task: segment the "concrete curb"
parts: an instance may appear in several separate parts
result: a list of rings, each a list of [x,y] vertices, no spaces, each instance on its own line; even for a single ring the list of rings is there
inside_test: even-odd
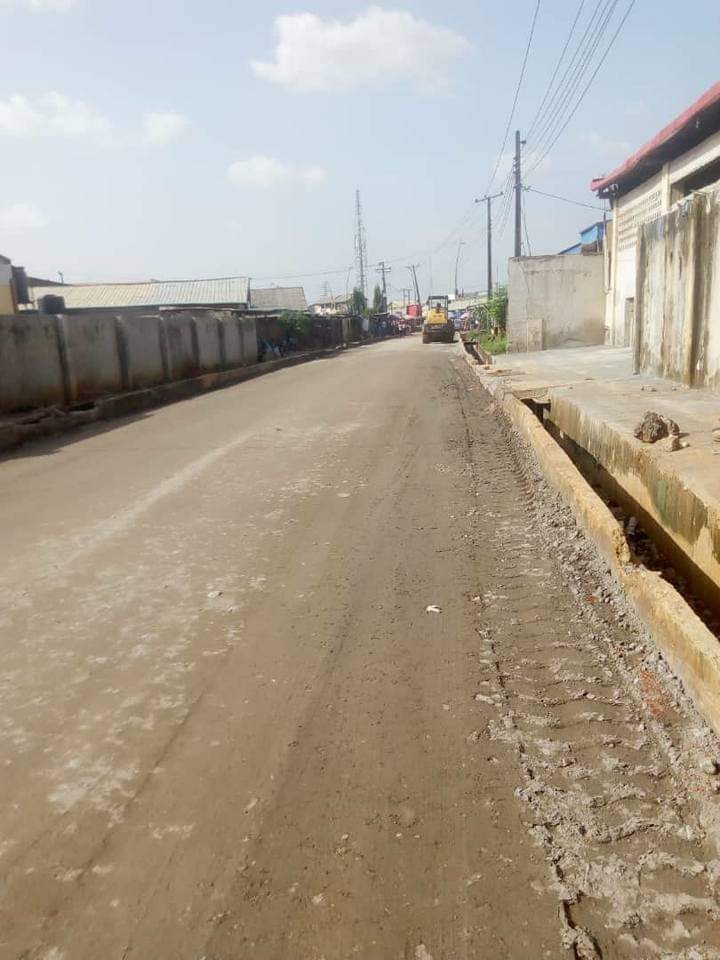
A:
[[[510,423],[530,445],[541,470],[550,483],[569,505],[580,527],[593,540],[615,579],[623,589],[640,619],[655,641],[662,654],[708,724],[720,735],[720,643],[684,600],[681,594],[658,574],[632,562],[629,548],[621,526],[606,505],[587,482],[564,451],[555,442],[529,408],[498,381],[494,381],[478,368],[476,361],[460,348],[480,381]]]
[[[202,393],[239,383],[275,371],[314,360],[337,355],[345,350],[364,345],[365,342],[355,342],[346,345],[312,351],[297,355],[231,369],[207,373],[193,378],[161,384],[141,390],[101,397],[77,409],[54,408],[32,412],[10,423],[0,424],[0,453],[17,447],[32,440],[65,432],[87,424],[129,415],[166,404],[180,401]]]

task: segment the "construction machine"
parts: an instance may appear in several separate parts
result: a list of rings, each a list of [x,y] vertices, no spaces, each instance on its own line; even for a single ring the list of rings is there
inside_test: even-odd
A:
[[[448,311],[449,299],[447,295],[431,295],[427,302],[427,312],[422,331],[422,337],[423,343],[440,342],[450,343],[454,342],[455,330],[453,322],[449,320]]]

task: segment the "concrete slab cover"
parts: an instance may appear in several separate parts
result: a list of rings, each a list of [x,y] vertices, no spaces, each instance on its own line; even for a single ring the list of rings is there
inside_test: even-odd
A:
[[[590,347],[549,350],[540,352],[503,354],[495,357],[493,366],[489,373],[493,378],[501,379],[508,388],[517,393],[521,392],[526,395],[543,394],[552,386],[581,382],[585,380],[626,380],[633,377],[632,360],[632,349],[599,345]]]
[[[720,585],[720,444],[714,441],[712,431],[720,425],[720,404],[716,395],[706,390],[684,390],[665,381],[635,378],[634,382],[579,383],[550,390],[551,418],[556,427],[594,457],[626,494],[645,511],[712,582]],[[671,453],[636,439],[632,431],[647,410],[653,410],[678,422],[686,448]]]

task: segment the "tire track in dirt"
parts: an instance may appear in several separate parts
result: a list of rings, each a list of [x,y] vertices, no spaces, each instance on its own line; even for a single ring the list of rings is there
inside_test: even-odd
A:
[[[545,853],[557,893],[566,946],[579,958],[680,958],[702,960],[720,957],[719,862],[703,816],[686,787],[672,742],[672,715],[657,723],[657,704],[673,696],[654,672],[643,665],[630,667],[619,651],[644,652],[620,600],[614,625],[596,613],[592,603],[605,598],[589,547],[556,502],[544,496],[525,451],[505,432],[499,413],[481,390],[474,389],[458,364],[460,403],[467,425],[469,476],[481,507],[471,519],[471,529],[484,556],[482,589],[471,599],[476,605],[482,670],[476,678],[476,699],[497,704],[497,716],[480,736],[480,743],[512,743],[526,783],[517,793],[527,806],[526,826]],[[576,576],[568,580],[558,560],[574,536],[569,552]]]

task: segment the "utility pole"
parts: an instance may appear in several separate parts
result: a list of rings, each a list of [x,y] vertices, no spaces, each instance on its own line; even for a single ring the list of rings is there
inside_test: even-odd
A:
[[[515,200],[515,230],[514,255],[516,258],[522,256],[522,186],[521,163],[521,147],[526,141],[520,139],[520,131],[517,130],[515,136],[514,182]]]
[[[386,267],[384,260],[379,261],[379,266],[377,272],[381,273],[382,277],[383,313],[387,312],[388,306],[387,298],[386,275],[391,269],[390,267]]]
[[[489,303],[492,296],[493,285],[492,274],[492,209],[491,205],[493,200],[502,196],[502,191],[493,195],[487,195],[474,201],[477,203],[485,201],[487,204],[487,299]]]
[[[355,248],[357,286],[362,292],[365,297],[367,297],[367,260],[366,237],[365,229],[362,216],[362,210],[360,196],[360,191],[356,189],[356,217]]]
[[[416,299],[417,304],[420,317],[422,316],[422,310],[419,289],[416,272],[417,267],[421,265],[417,264],[418,265],[410,265],[406,268],[411,272],[412,276]]]
[[[465,244],[463,240],[459,240],[455,264],[454,285],[454,294],[456,299],[458,296],[458,270],[461,247]]]

